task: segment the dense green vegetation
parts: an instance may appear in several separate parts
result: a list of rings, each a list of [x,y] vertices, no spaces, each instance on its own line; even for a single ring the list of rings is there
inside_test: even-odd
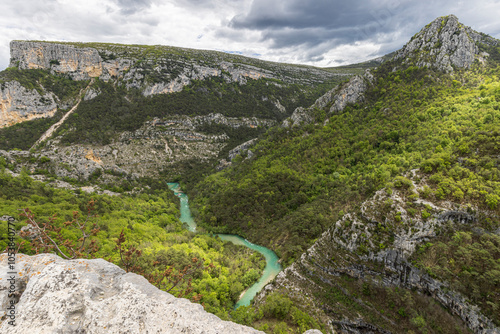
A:
[[[53,117],[47,118],[41,118],[16,124],[10,127],[0,128],[0,149],[7,150],[17,149],[24,150],[29,150],[40,137],[55,123],[63,116],[63,111],[58,111]]]
[[[325,115],[318,112],[317,124],[295,129],[272,129],[255,149],[256,157],[242,162],[235,168],[210,176],[193,191],[196,211],[201,219],[216,230],[239,233],[273,248],[286,260],[293,259],[304,250],[307,245],[335,220],[336,212],[354,207],[378,189],[382,188],[394,177],[413,168],[419,168],[430,177],[432,190],[429,196],[437,200],[452,200],[476,205],[480,208],[498,211],[500,188],[497,162],[500,90],[498,83],[499,68],[456,74],[462,81],[424,69],[410,67],[404,71],[390,72],[388,64],[377,71],[378,80],[368,93],[368,102],[362,105],[349,107],[343,113],[331,116],[325,124]]]
[[[191,116],[204,115],[211,113],[219,113],[231,117],[256,117],[268,119],[280,120],[286,117],[299,105],[308,105],[331,85],[322,85],[304,92],[301,87],[296,85],[286,86],[275,85],[275,81],[265,79],[255,80],[248,80],[247,84],[243,85],[236,83],[227,84],[222,77],[215,77],[201,81],[195,81],[180,92],[168,94],[161,94],[148,97],[144,97],[139,90],[128,90],[122,86],[116,87],[108,83],[98,82],[94,85],[101,89],[101,94],[91,101],[83,101],[75,113],[71,115],[56,134],[63,135],[62,142],[67,144],[74,143],[108,144],[123,131],[133,131],[141,127],[145,121],[158,117],[164,117],[176,115],[187,115]],[[289,113],[282,113],[275,107],[273,97],[278,98],[287,109]]]
[[[326,229],[346,212],[359,210],[359,205],[381,187],[401,188],[408,180],[400,176],[412,169],[418,168],[421,174],[428,182],[428,186],[413,195],[433,202],[450,201],[465,206],[470,205],[491,217],[497,217],[500,212],[500,173],[498,156],[500,128],[500,69],[497,65],[474,68],[449,75],[425,68],[421,69],[410,65],[393,72],[394,63],[387,63],[375,71],[375,81],[366,93],[366,103],[348,106],[342,113],[327,116],[319,109],[316,113],[316,123],[293,129],[281,128],[271,129],[253,150],[257,154],[250,160],[237,160],[234,168],[209,176],[190,193],[196,215],[206,228],[215,231],[240,234],[252,241],[274,249],[286,264],[290,264]],[[498,284],[497,280],[490,281],[496,288],[480,290],[474,280],[485,279],[497,271],[498,254],[494,252],[488,258],[472,251],[468,252],[476,265],[460,269],[460,280],[450,275],[458,270],[443,259],[439,262],[442,268],[428,267],[439,279],[453,281],[465,295],[478,303],[483,311],[498,322],[500,318],[496,304]],[[475,224],[492,233],[500,226],[498,219],[481,219]],[[449,260],[456,256],[453,244],[445,243],[449,249],[445,256]],[[437,252],[430,246],[420,257],[426,259],[430,252]],[[390,241],[391,229],[390,225],[378,232],[387,234]],[[424,219],[431,215],[424,209],[421,214]]]
[[[480,306],[486,315],[496,320],[498,325],[500,321],[500,236],[479,231],[473,232],[458,231],[451,236],[433,243],[422,245],[415,256],[417,264],[428,272],[431,276],[442,278],[451,283],[450,288],[470,297],[472,302]]]
[[[258,307],[240,307],[232,312],[232,320],[241,324],[252,326],[267,333],[283,334],[294,333],[301,334],[310,329],[324,329],[311,315],[300,310],[296,305],[297,303],[289,297],[280,293],[273,293],[266,297],[265,304]]]
[[[27,225],[19,209],[29,207],[38,221],[48,221],[55,214],[54,224],[59,227],[73,219],[74,212],[80,212],[77,217],[84,221],[88,201],[92,199],[96,201],[94,214],[98,217],[90,219],[101,229],[94,238],[99,250],[92,256],[106,259],[119,265],[123,265],[116,247],[116,241],[123,230],[126,237],[125,248],[135,247],[143,252],[136,261],[137,272],[151,275],[158,274],[172,267],[175,273],[191,263],[193,258],[204,259],[205,270],[198,270],[193,274],[192,291],[186,297],[195,297],[209,311],[226,319],[242,291],[256,281],[265,265],[263,257],[257,252],[252,252],[247,248],[234,245],[208,235],[196,234],[186,231],[178,219],[178,199],[166,188],[133,195],[111,196],[84,193],[52,188],[41,182],[35,182],[25,171],[17,179],[4,172],[5,164],[3,160],[0,175],[0,213],[16,217],[20,222],[15,225],[18,230]],[[62,229],[62,238],[76,242],[80,236],[78,229],[70,226]],[[29,242],[21,248],[21,252],[32,254],[34,250]],[[175,294],[186,288],[186,280],[171,292]],[[3,221],[0,224],[0,234],[6,235],[7,223]],[[5,249],[7,240],[0,240],[0,248]]]
[[[265,129],[261,127],[254,128],[246,127],[233,128],[227,125],[213,124],[206,124],[196,128],[196,131],[210,135],[226,134],[229,138],[224,147],[219,153],[217,157],[205,162],[195,158],[175,163],[172,167],[166,168],[159,173],[167,179],[182,183],[184,189],[191,189],[199,182],[209,175],[213,173],[218,164],[221,159],[227,159],[230,150],[242,143],[258,137],[265,133]]]

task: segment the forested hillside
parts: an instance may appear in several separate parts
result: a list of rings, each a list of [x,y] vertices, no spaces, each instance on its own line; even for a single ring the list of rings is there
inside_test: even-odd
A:
[[[321,95],[358,70],[354,68],[336,70],[275,63],[219,52],[158,46],[123,45],[98,43],[69,43],[13,41],[11,45],[11,66],[0,73],[2,108],[3,112],[0,121],[0,149],[36,150],[56,162],[48,170],[57,176],[62,177],[59,165],[69,162],[52,152],[60,150],[70,152],[91,150],[105,163],[105,169],[112,169],[117,166],[128,173],[157,177],[160,173],[171,179],[185,179],[193,168],[214,171],[220,160],[227,159],[228,152],[235,147],[262,134],[271,126],[290,116],[296,108],[309,106]],[[39,138],[66,114],[66,118],[43,141]],[[77,179],[88,178],[75,172],[71,177]],[[108,161],[105,156],[116,151]],[[84,162],[85,154],[78,157]]]
[[[355,320],[356,308],[364,321],[392,331],[394,325],[375,318],[367,305],[374,305],[404,323],[407,329],[436,332],[447,331],[415,306],[402,306],[402,311],[380,304],[384,298],[374,297],[369,290],[383,289],[384,284],[363,280],[363,274],[352,273],[356,266],[381,266],[373,258],[392,249],[402,250],[405,258],[412,254],[411,263],[432,277],[450,283],[449,287],[464,294],[499,326],[499,253],[500,173],[498,160],[500,125],[499,42],[486,36],[474,42],[482,55],[468,66],[441,66],[432,58],[447,41],[442,37],[447,29],[472,36],[453,16],[435,20],[410,42],[408,46],[368,75],[369,82],[362,99],[332,113],[335,99],[323,107],[309,110],[313,122],[301,126],[272,128],[252,149],[252,158],[241,157],[232,168],[208,177],[197,185],[191,194],[195,199],[195,212],[208,229],[239,234],[275,250],[287,266],[302,258],[273,289],[294,295],[292,285],[311,293],[323,289],[335,291],[338,296],[330,299],[320,292],[316,298],[305,298],[326,314],[325,319],[340,321],[348,314]],[[438,35],[430,49],[414,49],[412,57],[399,58],[405,52],[435,27]],[[472,218],[464,225],[450,217],[448,227],[431,228],[433,219],[442,220],[446,212],[470,213]],[[315,241],[331,234],[333,239],[321,244],[321,251],[307,250]],[[339,314],[333,305],[337,303],[345,304]],[[354,284],[345,284],[341,279],[358,281]],[[303,282],[313,278],[312,288]],[[385,195],[373,195],[382,188]]]
[[[296,247],[315,238],[335,220],[337,211],[349,211],[377,190],[393,182],[396,175],[401,177],[411,169],[418,168],[432,181],[427,195],[440,200],[448,199],[477,206],[482,209],[498,209],[498,175],[496,156],[498,144],[500,88],[497,68],[477,68],[447,76],[428,69],[419,69],[411,66],[404,70],[391,71],[391,62],[374,71],[377,80],[368,93],[366,102],[358,106],[349,106],[343,113],[326,118],[319,110],[315,124],[293,129],[283,128],[272,129],[253,151],[257,153],[255,157],[240,162],[236,168],[210,176],[198,187],[195,195],[202,222],[215,222],[214,226],[230,226],[239,232],[250,235],[279,249],[288,243]],[[285,259],[295,252],[288,250],[283,255]],[[282,238],[275,238],[275,232],[281,234]],[[295,250],[300,254],[305,248]]]
[[[16,178],[7,173],[5,160],[0,158],[0,212],[22,222],[15,225],[17,231],[35,231],[24,213],[31,212],[38,223],[56,242],[62,253],[53,247],[42,247],[21,234],[16,239],[21,253],[30,255],[42,252],[53,252],[62,257],[73,257],[71,245],[79,245],[82,241],[84,233],[92,234],[78,257],[102,258],[114,263],[129,271],[143,275],[163,290],[171,289],[172,294],[203,303],[206,309],[222,318],[227,319],[242,291],[256,281],[266,263],[260,254],[207,235],[198,235],[185,229],[179,219],[178,200],[164,183],[164,188],[127,196],[114,196],[76,191],[54,188],[42,182],[34,181],[25,171]],[[196,270],[174,286],[175,277],[189,266]],[[0,226],[0,235],[8,235],[7,222],[2,219]],[[2,238],[0,248],[6,249],[9,239]],[[163,280],[157,281],[167,270],[170,274]],[[200,266],[195,266],[192,259],[198,259]]]
[[[338,69],[325,69],[268,62],[215,52],[167,47],[89,43],[12,42],[11,67],[0,73],[1,106],[0,153],[1,213],[19,218],[17,241],[28,240],[30,210],[21,215],[19,209],[29,207],[38,221],[52,223],[52,232],[66,251],[82,240],[72,221],[85,219],[89,202],[95,209],[92,250],[84,256],[105,258],[131,271],[136,271],[167,290],[172,278],[190,272],[192,280],[182,280],[173,292],[203,304],[205,309],[225,319],[249,325],[269,333],[301,333],[313,327],[327,333],[498,333],[500,320],[500,41],[463,25],[452,14],[429,23],[401,49],[379,59]],[[260,256],[211,236],[216,233],[235,234],[276,251],[284,270],[260,292],[251,306],[232,309],[242,292],[259,278],[265,260]],[[185,191],[198,226],[197,233],[187,232],[179,221],[178,199],[167,189],[167,182],[179,182]],[[20,246],[23,253],[53,250],[39,247],[34,238]],[[60,120],[61,124],[43,141],[40,136]]]

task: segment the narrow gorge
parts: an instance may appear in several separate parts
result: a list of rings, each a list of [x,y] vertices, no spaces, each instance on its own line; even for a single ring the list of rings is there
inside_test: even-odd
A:
[[[429,22],[398,50],[371,61],[333,69],[270,62],[229,53],[163,46],[33,41],[12,41],[10,65],[0,75],[0,233],[11,236],[17,251],[14,285],[10,283],[5,253],[1,256],[0,279],[1,333],[264,333],[273,334],[462,333],[497,334],[500,328],[500,41],[464,25],[452,14]],[[15,303],[19,326],[9,328],[5,309]],[[9,248],[9,240],[0,238],[0,247]],[[13,286],[17,294],[6,293]]]

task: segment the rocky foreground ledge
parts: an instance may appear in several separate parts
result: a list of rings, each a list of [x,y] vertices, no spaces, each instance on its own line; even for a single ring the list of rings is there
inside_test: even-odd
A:
[[[223,321],[215,315],[206,312],[201,305],[192,303],[186,299],[177,298],[156,288],[141,276],[126,272],[117,266],[102,259],[86,260],[64,260],[54,254],[44,254],[33,256],[18,254],[15,263],[15,289],[17,297],[9,298],[11,271],[6,254],[1,254],[0,259],[0,312],[1,318],[0,333],[28,333],[32,334],[45,333],[167,333],[232,333],[263,333],[252,328],[227,321]],[[13,299],[15,303],[15,327],[9,324],[10,318],[5,314]]]

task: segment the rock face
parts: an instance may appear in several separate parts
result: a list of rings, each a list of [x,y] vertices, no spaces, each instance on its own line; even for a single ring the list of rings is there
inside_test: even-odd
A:
[[[296,108],[291,116],[282,123],[283,127],[293,126],[297,126],[301,124],[311,124],[314,120],[313,114],[316,109],[325,109],[330,113],[335,113],[342,112],[347,105],[362,102],[364,101],[364,95],[370,84],[372,84],[373,76],[368,69],[363,76],[355,76],[345,83],[336,87],[317,99],[313,105],[306,109],[302,107]]]
[[[49,69],[57,73],[62,73],[70,75],[75,80],[85,80],[94,77],[100,77],[103,73],[103,62],[97,50],[90,48],[77,48],[73,46],[61,44],[40,42],[12,41],[10,45],[11,53],[11,67],[17,67],[20,69]]]
[[[201,65],[194,62],[189,64],[181,64],[182,72],[176,79],[169,81],[165,81],[146,86],[143,93],[146,96],[158,94],[178,92],[182,90],[184,86],[188,85],[194,80],[203,80],[210,77],[223,77],[225,81],[229,83],[233,82],[237,82],[241,85],[247,84],[247,78],[255,80],[263,78],[276,79],[275,73],[266,70],[247,65],[242,65],[236,66],[228,62],[223,62],[217,66],[210,67]],[[160,73],[168,73],[170,69],[166,63],[158,66],[154,70]],[[127,77],[142,78],[142,75],[137,76],[137,71],[132,71]],[[128,86],[141,86],[136,79]]]
[[[346,85],[342,86],[333,99],[333,103],[329,111],[332,113],[339,112],[343,111],[345,107],[349,104],[353,104],[364,101],[364,94],[368,87],[368,84],[372,82],[373,77],[368,70],[363,77],[359,76],[353,77]]]
[[[255,144],[258,139],[256,138],[255,138],[240,145],[229,151],[229,158],[231,161],[239,154],[245,151],[247,151],[248,156],[246,157],[250,157],[253,156],[253,153],[249,150],[248,149]]]
[[[96,159],[92,150],[84,147],[68,147],[68,149],[61,152],[63,154],[57,154],[53,149],[48,148],[41,153],[35,153],[33,154],[28,151],[13,151],[7,152],[0,149],[0,157],[4,157],[8,163],[15,164],[17,160],[21,160],[25,163],[17,164],[13,172],[20,173],[22,168],[26,167],[30,172],[34,172],[39,167],[50,169],[56,175],[61,178],[67,177],[72,178],[86,180],[92,175],[96,173],[100,175],[105,167],[110,170],[114,170],[119,169],[115,166],[103,166],[102,161]],[[46,163],[40,163],[40,157],[44,157],[48,159]],[[29,162],[29,158],[34,158],[35,162]]]
[[[477,43],[480,42],[488,44],[497,43],[494,39],[480,34],[476,32],[469,27],[463,26],[453,14],[448,16],[438,18],[425,27],[408,42],[394,57],[395,60],[402,59],[404,63],[413,63],[418,67],[432,67],[445,72],[452,72],[454,67],[461,68],[469,68],[475,60],[487,55],[481,55]]]
[[[63,260],[56,255],[48,254],[29,256],[18,254],[16,261],[16,289],[18,293],[16,306],[15,327],[8,324],[8,320],[4,320],[0,325],[0,333],[20,334],[25,333],[35,334],[42,333],[128,333],[132,334],[143,333],[229,333],[263,333],[254,329],[227,321],[223,321],[214,315],[204,311],[201,305],[192,303],[185,299],[177,298],[154,287],[141,276],[125,272],[120,268],[101,259],[91,260]],[[10,302],[7,291],[9,287],[7,261],[6,255],[0,255],[0,262],[0,303],[3,315]]]
[[[375,255],[370,259],[385,264],[386,276],[383,278],[387,286],[400,286],[420,291],[430,295],[450,310],[452,314],[458,315],[466,324],[470,329],[476,333],[500,333],[500,329],[495,327],[493,322],[479,312],[475,306],[470,304],[467,299],[457,293],[448,290],[448,285],[433,278],[411,265],[403,254],[394,250],[389,250]],[[350,273],[355,277],[362,277],[373,274],[375,272],[370,273],[366,268],[360,267]],[[387,275],[390,271],[393,275]]]
[[[409,215],[406,209],[410,194],[416,194],[412,189],[422,189],[426,184],[426,179],[414,169],[407,175],[413,186],[409,186],[410,192],[395,190],[389,192],[385,189],[376,192],[374,196],[363,203],[358,213],[347,213],[328,230],[291,266],[279,273],[274,283],[267,286],[265,291],[258,296],[256,300],[261,300],[270,291],[284,288],[291,293],[300,290],[302,295],[311,295],[330,286],[341,289],[348,297],[351,293],[339,285],[336,280],[340,276],[371,282],[387,287],[398,287],[420,292],[435,299],[452,314],[459,316],[469,329],[475,333],[493,334],[500,333],[500,329],[463,295],[453,291],[447,283],[432,277],[412,264],[409,259],[419,244],[432,241],[437,235],[437,231],[445,225],[454,224],[457,230],[462,225],[471,226],[478,221],[477,216],[466,209],[447,201],[434,203],[418,198],[412,199],[414,208],[420,206],[430,214],[427,218],[419,214]],[[369,323],[367,319],[334,319],[329,320],[336,327],[349,333],[386,333],[388,332]],[[387,228],[391,231],[389,239],[383,237],[380,227]],[[312,277],[318,278],[325,286],[313,282]],[[364,252],[360,251],[361,247],[366,247]],[[341,309],[334,312],[342,314]]]
[[[362,320],[358,319],[354,321],[342,320],[344,321],[334,321],[333,323],[341,330],[346,333],[359,334],[367,333],[386,334],[391,334],[391,332],[381,329],[371,324],[365,322]]]
[[[302,124],[309,124],[313,122],[312,110],[303,108],[304,107],[297,107],[289,118],[284,120],[282,124],[285,127],[294,126],[298,126]]]
[[[29,90],[16,81],[10,81],[0,85],[0,127],[9,126],[24,121],[37,118],[53,116],[57,109],[57,105],[54,99],[54,95],[50,93],[40,94],[36,89]]]

